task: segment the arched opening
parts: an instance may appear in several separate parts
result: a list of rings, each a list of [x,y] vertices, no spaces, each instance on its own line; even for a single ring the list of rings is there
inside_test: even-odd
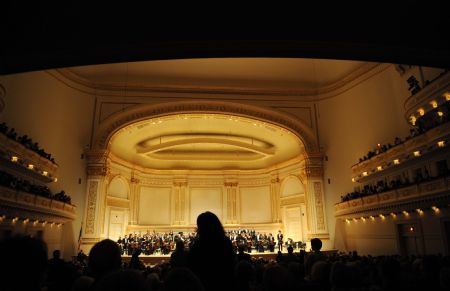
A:
[[[196,102],[179,102],[135,106],[109,117],[97,128],[93,141],[92,149],[88,155],[88,167],[100,169],[88,175],[92,181],[120,174],[130,180],[129,206],[129,222],[124,233],[166,232],[194,232],[197,215],[205,211],[212,211],[218,215],[226,229],[251,229],[258,232],[275,234],[278,230],[286,228],[286,216],[282,209],[297,206],[284,198],[303,198],[303,213],[306,217],[306,207],[316,207],[314,203],[306,202],[305,195],[308,191],[296,176],[303,175],[306,180],[313,171],[309,168],[313,160],[320,156],[315,136],[311,129],[293,116],[272,109],[250,105],[225,102],[200,101]],[[306,233],[314,232],[302,226],[302,219],[299,224],[289,226],[296,240],[306,239]],[[109,185],[115,187],[111,194],[120,195],[114,191],[123,191],[123,183],[113,179]],[[96,212],[100,220],[112,220],[108,213]],[[321,194],[311,193],[310,199],[321,199]],[[101,187],[96,187],[100,198],[104,195]],[[107,236],[106,232],[101,230],[101,221],[99,235]]]

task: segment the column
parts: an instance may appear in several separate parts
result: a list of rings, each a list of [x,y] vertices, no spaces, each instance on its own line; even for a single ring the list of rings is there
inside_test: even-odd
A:
[[[187,197],[186,199],[187,180],[176,180],[173,184],[173,198],[174,210],[172,218],[172,224],[177,225],[184,225],[188,223],[187,219],[186,206]]]
[[[323,185],[323,170],[322,155],[318,153],[316,154],[310,154],[306,160],[305,167],[302,174],[304,179],[306,182],[306,191],[305,195],[306,201],[308,232],[308,239],[315,237],[323,239],[329,239],[329,234],[327,225]]]
[[[138,223],[139,211],[139,202],[140,198],[139,194],[140,188],[140,180],[138,176],[133,172],[131,176],[130,183],[130,195],[129,200],[130,198],[130,222],[129,224],[133,225],[137,225]]]
[[[237,224],[239,220],[238,209],[238,182],[234,181],[225,181],[224,184],[226,190],[227,212],[226,220],[226,224]]]
[[[271,179],[270,190],[271,198],[272,222],[276,223],[280,223],[281,221],[280,196],[280,180],[278,176],[275,177]]]
[[[109,169],[108,152],[104,150],[92,150],[86,153],[87,161],[87,177],[86,200],[84,215],[82,238],[82,246],[88,249],[94,244],[104,238],[104,221],[106,201],[106,189],[109,173]]]

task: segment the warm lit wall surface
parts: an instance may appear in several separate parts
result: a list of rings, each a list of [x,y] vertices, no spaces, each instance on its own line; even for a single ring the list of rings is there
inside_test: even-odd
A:
[[[43,233],[47,240],[50,252],[56,248],[60,248],[65,257],[72,255],[76,250],[83,214],[85,195],[85,181],[86,174],[85,161],[81,159],[84,149],[90,142],[90,137],[94,104],[94,100],[91,96],[70,88],[45,72],[35,72],[0,77],[0,82],[5,88],[5,106],[4,111],[0,113],[0,120],[15,128],[19,136],[26,134],[39,144],[46,152],[51,153],[59,166],[58,175],[58,182],[49,184],[50,189],[55,193],[63,190],[72,197],[72,203],[78,207],[77,217],[73,223],[68,223],[63,226],[63,230],[58,233],[49,230]],[[17,232],[23,232],[19,228]]]
[[[62,243],[58,245],[57,238],[60,234],[48,233],[48,242],[52,248],[61,247],[65,254],[74,254],[85,207],[86,187],[86,169],[84,160],[80,158],[94,131],[109,115],[140,103],[153,103],[209,97],[232,102],[241,102],[270,107],[287,113],[301,120],[315,132],[326,158],[324,165],[324,184],[326,215],[331,241],[338,250],[357,250],[363,253],[396,253],[398,249],[394,222],[390,220],[370,222],[363,225],[361,221],[348,225],[334,218],[334,204],[340,201],[340,196],[353,190],[354,185],[351,181],[351,166],[355,163],[378,143],[392,142],[396,136],[403,138],[408,134],[409,128],[404,117],[403,103],[410,95],[406,81],[407,76],[418,73],[415,67],[401,77],[392,65],[335,96],[324,99],[283,98],[280,102],[276,96],[259,97],[248,95],[217,94],[212,95],[168,93],[160,92],[153,96],[137,97],[127,100],[119,96],[105,96],[89,94],[73,89],[45,72],[37,72],[0,77],[0,82],[6,90],[4,111],[0,113],[0,120],[15,128],[19,135],[27,134],[40,144],[45,150],[53,155],[59,165],[58,182],[51,185],[53,191],[65,190],[71,197],[78,210],[75,222],[64,225],[62,232]],[[160,210],[175,207],[169,197],[172,192],[172,185],[162,187],[147,185],[140,187],[137,197],[127,198],[121,185],[117,183],[110,188],[111,206],[103,214],[112,225],[105,225],[103,235],[107,234],[109,227],[114,228],[114,235],[124,232],[130,219],[140,224],[174,224],[174,219],[169,212]],[[238,205],[241,212],[236,214],[242,223],[276,223],[272,208],[269,185],[240,186]],[[189,185],[184,206],[191,215],[178,218],[193,225],[196,216],[206,205],[223,219],[227,220],[226,192],[222,181],[220,186],[215,185],[204,187]],[[280,192],[282,197],[295,199],[295,209],[284,206],[287,212],[279,217],[301,217],[306,214],[304,191],[295,180],[285,184],[286,190]],[[427,217],[422,218],[422,231],[428,241],[425,245],[426,251],[440,250],[437,221]],[[129,204],[131,199],[140,200],[136,212],[138,217],[132,217]],[[435,74],[435,70],[423,70],[426,78],[431,79]],[[291,173],[287,172],[279,175],[286,179]],[[123,172],[123,177],[129,178],[130,172]],[[301,220],[298,225],[305,227],[306,221]]]

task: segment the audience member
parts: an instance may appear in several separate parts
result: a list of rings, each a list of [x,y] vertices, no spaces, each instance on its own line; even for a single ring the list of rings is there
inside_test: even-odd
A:
[[[171,254],[170,263],[170,264],[172,268],[183,267],[187,267],[188,265],[188,254],[185,248],[184,242],[182,240],[178,240],[176,243],[176,247],[175,251]]]
[[[164,291],[201,291],[205,290],[201,282],[198,277],[187,268],[175,268],[169,272],[165,281],[165,286]],[[220,289],[219,285],[216,289]],[[216,285],[220,284],[218,281]]]
[[[188,261],[189,268],[197,275],[203,284],[206,290],[230,290],[233,285],[233,273],[235,261],[235,254],[232,247],[231,242],[226,236],[222,225],[217,216],[211,212],[204,212],[197,217],[197,231],[198,237],[190,249]]]
[[[15,290],[20,291],[27,290],[31,291],[40,290],[44,282],[47,271],[48,262],[47,259],[47,246],[43,241],[27,236],[16,236],[0,242],[0,253],[2,257],[2,262],[0,265],[0,286],[2,291],[11,291]]]
[[[311,275],[312,269],[315,263],[321,261],[326,261],[327,259],[326,255],[321,252],[322,245],[322,241],[318,238],[314,238],[312,239],[311,240],[311,244],[312,252],[311,252],[306,256],[305,261],[305,275],[307,279],[311,279]]]

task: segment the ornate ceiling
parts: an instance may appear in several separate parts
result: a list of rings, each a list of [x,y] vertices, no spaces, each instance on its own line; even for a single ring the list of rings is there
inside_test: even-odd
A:
[[[253,170],[267,168],[296,158],[300,158],[304,151],[303,143],[290,131],[275,125],[247,118],[220,114],[178,114],[138,122],[123,128],[114,134],[110,142],[110,149],[112,154],[128,162],[146,168],[164,170],[168,169],[199,170]]]

